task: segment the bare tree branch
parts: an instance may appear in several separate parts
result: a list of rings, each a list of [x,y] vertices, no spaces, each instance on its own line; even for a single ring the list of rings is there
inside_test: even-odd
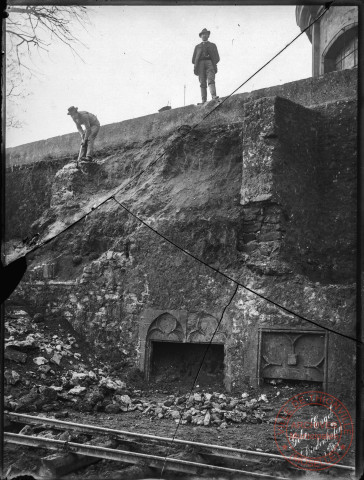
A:
[[[33,51],[48,52],[51,44],[54,40],[61,42],[69,48],[73,54],[83,61],[77,50],[81,46],[86,47],[79,39],[78,32],[80,28],[86,31],[89,24],[88,13],[88,8],[84,6],[40,6],[8,6],[7,10],[9,14],[5,22],[7,39],[7,53],[6,98],[15,106],[18,100],[26,96],[25,87],[25,79],[36,73],[29,63]],[[9,127],[16,128],[21,125],[12,116],[7,123]]]

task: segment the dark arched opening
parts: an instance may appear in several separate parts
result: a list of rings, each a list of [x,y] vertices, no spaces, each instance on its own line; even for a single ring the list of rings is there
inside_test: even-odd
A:
[[[324,60],[324,73],[352,68],[358,66],[358,25],[347,27],[340,31],[336,37],[328,47],[326,53],[323,54]]]

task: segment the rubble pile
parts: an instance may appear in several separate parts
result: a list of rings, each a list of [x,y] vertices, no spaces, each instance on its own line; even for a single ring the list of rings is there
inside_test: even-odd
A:
[[[20,308],[7,312],[5,347],[5,408],[9,410],[26,412],[37,411],[58,411],[65,407],[71,407],[83,411],[102,410],[113,402],[112,396],[133,393],[126,388],[126,383],[109,375],[112,368],[108,365],[102,364],[89,356],[87,348],[82,349],[74,334],[64,328],[56,334],[51,322],[47,323],[41,313],[36,313],[33,317]]]
[[[257,395],[245,393],[238,397],[218,392],[197,391],[193,393],[168,395],[169,392],[155,390],[154,396],[132,387],[121,379],[120,371],[89,357],[89,351],[81,346],[75,335],[64,329],[56,334],[51,322],[47,324],[43,316],[38,313],[31,317],[25,310],[15,309],[7,315],[5,347],[6,367],[5,410],[19,412],[52,412],[58,418],[67,417],[69,411],[90,412],[103,412],[107,414],[122,414],[130,412],[137,412],[153,421],[164,419],[170,419],[176,423],[225,428],[230,424],[248,423],[253,424],[274,422],[273,406],[268,405],[269,401],[265,394]]]
[[[216,392],[212,393],[200,392],[193,393],[195,394],[179,396],[170,395],[166,401],[162,402],[143,403],[141,400],[134,400],[133,402],[139,410],[141,405],[144,409],[143,414],[155,418],[172,418],[176,423],[197,425],[202,426],[216,426],[222,428],[226,428],[229,423],[261,423],[265,422],[270,423],[274,422],[270,414],[274,408],[266,404],[269,402],[267,397],[264,393],[257,398],[249,398],[249,394],[243,393],[240,398]]]

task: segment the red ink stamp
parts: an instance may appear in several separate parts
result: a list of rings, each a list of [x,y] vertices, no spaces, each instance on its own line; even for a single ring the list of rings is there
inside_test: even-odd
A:
[[[350,414],[344,405],[335,397],[324,392],[316,391],[307,391],[296,395],[289,399],[281,408],[276,417],[274,427],[274,438],[280,452],[295,467],[306,470],[323,470],[334,466],[340,462],[348,452],[352,442],[354,433],[354,427]]]

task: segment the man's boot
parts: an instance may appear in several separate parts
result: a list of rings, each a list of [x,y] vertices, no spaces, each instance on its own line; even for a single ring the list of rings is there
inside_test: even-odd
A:
[[[87,147],[86,160],[88,161],[92,161],[93,159],[94,139],[95,140],[93,136],[91,135],[88,139]]]
[[[216,99],[219,98],[216,94],[216,88],[215,84],[209,84],[209,88],[211,95],[212,99]]]
[[[87,148],[87,140],[82,147],[80,157],[81,160],[85,160],[86,156]]]
[[[201,87],[201,95],[202,101],[201,105],[202,104],[206,103],[207,99],[207,88],[205,87]]]

